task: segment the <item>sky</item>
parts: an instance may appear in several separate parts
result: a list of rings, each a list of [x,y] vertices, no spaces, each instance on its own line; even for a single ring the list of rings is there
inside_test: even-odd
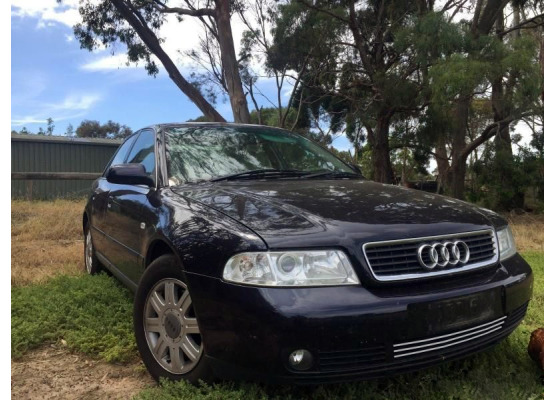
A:
[[[54,134],[64,134],[69,124],[75,129],[83,119],[97,120],[103,123],[109,120],[128,125],[134,130],[156,123],[169,122],[179,122],[198,117],[201,113],[196,107],[172,82],[163,68],[156,77],[149,76],[142,65],[127,65],[123,46],[90,52],[81,48],[74,36],[72,27],[79,22],[78,0],[63,0],[61,5],[54,0],[11,0],[11,129],[18,131],[25,127],[32,132],[37,132],[40,126],[45,130],[47,117],[54,120]],[[161,34],[165,39],[164,48],[177,62],[184,74],[195,68],[179,55],[179,51],[195,48],[201,28],[193,17],[180,24],[171,19],[164,25]],[[258,84],[260,90],[273,102],[276,97],[276,90],[271,80],[261,79]],[[228,103],[221,100],[216,104],[217,110],[229,121],[233,120],[231,109]],[[336,148],[344,150],[352,147],[346,137],[338,137],[333,144]],[[241,24],[233,20],[234,36],[237,50],[241,36]],[[268,107],[272,105],[259,95],[258,102]],[[286,88],[286,99],[289,94]]]

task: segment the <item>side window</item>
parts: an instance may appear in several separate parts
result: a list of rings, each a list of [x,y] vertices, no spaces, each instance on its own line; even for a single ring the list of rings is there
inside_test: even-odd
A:
[[[118,149],[116,153],[109,164],[106,168],[104,175],[105,175],[109,168],[114,165],[121,164],[125,163],[125,159],[131,147],[135,141],[137,135],[133,135],[124,142]]]
[[[155,143],[154,132],[151,130],[142,131],[134,144],[125,163],[138,163],[143,164],[148,175],[153,176],[155,168]]]

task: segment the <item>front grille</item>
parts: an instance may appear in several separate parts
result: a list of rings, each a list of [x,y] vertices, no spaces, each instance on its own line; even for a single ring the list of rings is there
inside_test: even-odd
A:
[[[374,347],[354,350],[323,352],[319,352],[319,362],[320,370],[324,372],[327,371],[359,369],[366,366],[376,364],[383,364],[386,360],[386,350],[384,345]]]
[[[362,246],[373,276],[380,281],[393,281],[423,278],[468,270],[494,264],[498,258],[497,242],[495,236],[494,231],[489,229],[479,231],[447,235],[367,243]],[[465,243],[469,250],[469,258],[466,263],[460,262],[455,265],[438,266],[429,270],[419,262],[418,251],[420,247],[437,243],[453,242],[460,241]],[[426,250],[423,257],[426,264],[431,261],[426,255]]]

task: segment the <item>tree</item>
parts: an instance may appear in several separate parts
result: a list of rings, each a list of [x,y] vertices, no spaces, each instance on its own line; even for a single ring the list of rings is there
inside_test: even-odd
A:
[[[301,81],[304,70],[307,64],[307,59],[302,61],[298,71],[288,70],[287,65],[276,61],[274,49],[275,43],[281,40],[280,35],[275,33],[279,14],[277,1],[269,0],[245,0],[238,5],[238,14],[245,28],[242,37],[240,54],[242,79],[246,92],[250,95],[256,114],[251,120],[257,120],[259,124],[263,123],[263,109],[258,103],[255,96],[261,96],[271,104],[273,109],[277,111],[278,117],[278,122],[275,126],[286,128],[295,129],[300,122],[299,118],[302,106],[295,109],[294,104],[297,96],[292,95],[285,101],[285,91],[287,87],[291,87],[291,93],[296,93]],[[264,93],[257,85],[258,78],[269,78],[275,83],[275,101],[270,99],[274,93]],[[314,41],[307,46],[310,54],[320,41]],[[308,126],[301,126],[302,130]]]
[[[91,120],[85,120],[80,123],[75,132],[77,137],[96,138],[103,138],[122,139],[129,136],[134,132],[128,126],[117,123],[110,120],[106,123],[101,125],[99,121]]]
[[[77,137],[90,138],[101,138],[105,137],[105,133],[101,127],[100,121],[85,120],[80,123],[75,132]]]
[[[538,97],[539,82],[531,68],[533,52],[531,47],[507,45],[498,38],[515,29],[493,32],[494,28],[509,0],[483,0],[476,3],[472,20],[463,22],[460,26],[462,30],[462,48],[448,54],[430,69],[431,88],[433,93],[434,107],[447,110],[445,106],[449,105],[448,137],[444,140],[440,139],[437,144],[436,152],[439,156],[439,175],[442,186],[448,194],[458,198],[464,198],[467,159],[472,152],[495,136],[504,135],[512,122],[523,118],[531,113],[531,99]],[[488,96],[490,90],[492,94],[492,104],[496,112],[493,120],[474,140],[467,140],[470,112],[473,99],[479,96]],[[520,87],[513,87],[510,92],[520,92],[520,101],[504,102],[509,108],[498,114],[502,93],[496,86],[510,78],[508,74],[521,77],[514,82]]]
[[[75,132],[74,131],[73,125],[70,122],[67,127],[65,133],[66,136],[73,136]]]
[[[180,20],[184,17],[196,17],[203,23],[218,42],[223,73],[235,121],[249,123],[249,114],[245,95],[243,91],[235,51],[230,21],[232,9],[229,0],[209,0],[204,8],[196,8],[191,1],[185,0],[186,8],[168,6],[166,0],[104,0],[100,1],[84,0],[79,10],[83,22],[75,26],[74,32],[82,47],[91,51],[101,44],[105,46],[121,42],[127,47],[127,54],[129,62],[145,61],[148,74],[156,75],[159,71],[154,58],[159,60],[179,89],[212,121],[224,121],[224,119],[204,97],[198,87],[184,77],[174,62],[161,45],[163,39],[157,35],[167,16],[172,14]]]
[[[404,61],[408,56],[394,47],[394,39],[398,30],[413,22],[412,18],[428,11],[429,3],[379,0],[357,3],[353,0],[341,2],[299,0],[280,8],[280,16],[275,33],[275,39],[280,38],[275,47],[280,56],[275,59],[302,74],[302,92],[314,115],[321,115],[320,109],[328,113],[333,132],[345,127],[347,135],[356,139],[359,147],[361,130],[363,126],[370,150],[373,180],[393,184],[394,176],[390,158],[389,136],[392,119],[395,115],[417,109],[418,88],[412,77],[417,71],[417,66]],[[311,53],[306,48],[307,43],[318,43],[318,49]],[[301,70],[302,59],[308,59],[307,66]]]
[[[50,116],[47,120],[47,123],[46,134],[50,136],[51,135],[55,132],[54,131],[55,126],[51,117]]]

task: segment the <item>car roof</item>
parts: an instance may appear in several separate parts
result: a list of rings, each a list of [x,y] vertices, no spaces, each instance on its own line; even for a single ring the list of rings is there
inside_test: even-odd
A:
[[[286,130],[285,129],[266,125],[252,124],[239,123],[223,122],[180,122],[178,123],[164,123],[154,124],[150,126],[150,128],[163,130],[170,127],[252,127],[250,128],[257,127],[268,129]]]

